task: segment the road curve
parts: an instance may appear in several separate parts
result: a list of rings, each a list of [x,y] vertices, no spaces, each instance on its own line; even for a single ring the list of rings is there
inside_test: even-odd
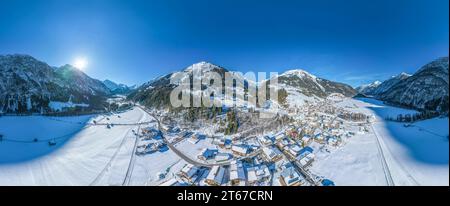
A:
[[[218,163],[204,163],[196,161],[187,156],[182,152],[178,150],[175,146],[175,144],[171,143],[164,137],[164,132],[163,134],[161,123],[159,119],[152,113],[148,111],[147,110],[147,109],[139,105],[137,106],[140,108],[155,119],[157,121],[158,125],[158,130],[162,131],[161,132],[161,135],[163,140],[172,151],[178,156],[188,163],[193,165],[196,166],[208,167],[219,166],[230,165],[230,161]],[[242,158],[244,158],[251,157],[260,153],[258,149],[257,151]]]

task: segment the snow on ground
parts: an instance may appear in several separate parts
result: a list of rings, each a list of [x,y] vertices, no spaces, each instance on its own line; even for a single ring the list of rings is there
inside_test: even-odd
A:
[[[350,110],[374,115],[376,119],[371,132],[367,134],[358,134],[347,141],[345,145],[335,150],[331,149],[329,155],[325,150],[321,151],[316,149],[316,159],[311,170],[332,180],[338,185],[387,185],[387,176],[392,177],[394,185],[449,185],[449,144],[448,139],[449,129],[449,118],[438,118],[417,122],[406,128],[403,123],[384,121],[385,116],[396,116],[400,114],[411,114],[417,111],[388,106],[377,100],[363,98],[365,99],[348,99],[336,105]],[[388,169],[383,169],[382,161],[384,157]],[[379,141],[383,156],[378,150],[377,137]]]
[[[176,173],[182,169],[186,162],[180,158],[171,150],[168,150],[164,152],[155,152],[155,153],[142,156],[136,156],[136,160],[130,182],[130,185],[144,186],[151,186],[158,185],[172,178]],[[158,173],[165,173],[165,178],[159,180]]]
[[[395,184],[402,185],[449,185],[449,145],[448,138],[449,130],[448,128],[449,118],[436,118],[415,123],[413,127],[404,127],[402,123],[388,122],[376,122],[373,127],[378,136],[381,140],[382,147],[385,152],[386,159],[393,177]]]
[[[303,94],[296,89],[286,85],[281,85],[281,87],[285,89],[288,93],[289,94],[287,97],[287,104],[288,104],[290,108],[295,108],[304,106],[306,102],[316,102],[317,100],[316,98],[307,96]]]
[[[367,98],[360,98],[356,100],[352,99],[347,99],[350,101],[344,101],[340,104],[348,105],[352,105],[354,107],[353,110],[360,111],[367,113],[367,111],[371,113],[375,113],[379,118],[377,118],[381,121],[385,119],[387,117],[391,117],[395,119],[399,114],[405,115],[406,114],[413,114],[418,113],[417,111],[413,110],[396,107],[386,105],[381,101],[375,99]]]
[[[215,163],[217,162],[213,159],[206,161],[199,159],[198,157],[200,153],[204,148],[213,149],[218,149],[219,154],[220,153],[227,153],[231,154],[230,150],[223,149],[212,143],[213,139],[211,138],[208,138],[201,140],[195,144],[194,144],[186,139],[183,140],[175,145],[176,148],[182,152],[191,159],[197,161],[197,162],[210,163]]]
[[[63,145],[71,138],[79,132],[93,116],[85,115],[87,116],[67,117],[57,117],[35,116],[8,116],[0,117],[0,132],[4,137],[4,141],[0,141],[0,165],[7,163],[12,163],[29,160],[52,152],[59,149]],[[57,144],[53,147],[49,147],[48,142],[55,140]],[[39,142],[35,143],[33,142],[36,138]],[[8,140],[14,141],[15,142],[6,141]]]
[[[49,147],[48,142],[26,143],[4,141],[0,142],[0,185],[119,185],[123,184],[127,171],[130,175],[130,184],[139,179],[140,170],[138,165],[149,165],[146,167],[163,168],[172,163],[167,159],[175,159],[174,154],[168,151],[160,156],[151,157],[152,154],[144,158],[153,158],[161,164],[149,162],[141,162],[139,156],[134,162],[137,166],[132,173],[128,172],[135,140],[132,130],[137,130],[139,126],[113,126],[110,130],[104,125],[86,126],[86,122],[95,120],[99,123],[121,123],[121,121],[136,122],[148,121],[152,118],[137,107],[119,115],[101,116],[57,117],[30,116],[26,117],[0,117],[0,133],[4,135],[4,139],[15,138],[25,141],[31,141],[36,137],[41,139],[70,134],[64,141],[58,141],[55,146]]]
[[[187,163],[170,150],[139,156],[134,155],[134,148],[138,142],[132,130],[138,131],[138,126],[117,125],[151,121],[154,118],[137,107],[122,113],[94,116],[58,117],[33,116],[15,117],[5,116],[0,118],[0,132],[3,136],[3,141],[0,141],[0,185],[158,185],[172,178]],[[415,123],[407,128],[403,123],[387,122],[384,117],[415,113],[417,111],[386,106],[381,101],[367,99],[345,99],[334,104],[347,110],[373,115],[375,120],[369,133],[359,133],[357,125],[345,124],[346,130],[355,132],[356,135],[344,141],[343,145],[337,147],[325,146],[313,143],[316,158],[311,168],[311,172],[332,180],[338,185],[388,185],[390,177],[395,185],[449,185],[449,171],[448,118],[436,118]],[[197,156],[203,148],[217,148],[208,138],[194,144],[185,139],[174,146],[191,158],[198,161]],[[98,123],[114,124],[109,130],[105,125],[92,125],[94,119]],[[277,185],[279,174],[275,174],[273,182]],[[157,127],[156,122],[144,126]],[[51,147],[48,142],[57,142]],[[219,152],[226,152],[220,148]]]
[[[320,150],[318,147],[314,147],[316,158],[311,169],[314,174],[320,175],[332,180],[337,185],[386,185],[386,183],[379,157],[374,135],[358,135],[351,138],[346,144],[336,148],[329,148]]]

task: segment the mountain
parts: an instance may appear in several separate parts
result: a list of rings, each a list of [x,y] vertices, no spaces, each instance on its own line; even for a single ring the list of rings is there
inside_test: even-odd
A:
[[[298,92],[305,96],[313,98],[324,98],[333,93],[340,93],[346,96],[352,96],[357,93],[351,86],[315,77],[307,72],[302,70],[291,70],[278,76],[279,90],[285,89],[289,90],[286,94],[294,98],[297,96],[293,93]],[[199,62],[201,63],[194,64],[179,72],[174,72],[164,76],[155,79],[144,84],[133,92],[129,97],[129,98],[150,107],[170,107],[169,96],[171,91],[177,86],[177,82],[170,84],[170,78],[178,73],[183,72],[188,74],[191,81],[195,78],[193,75],[193,71],[197,70],[203,72],[204,74],[210,71],[218,72],[222,78],[228,70],[222,67],[206,62]],[[244,89],[248,86],[255,83],[251,81],[244,80]],[[237,74],[233,74],[235,79],[244,79],[243,75]],[[296,92],[291,92],[293,89]]]
[[[422,110],[430,110],[448,114],[449,98],[449,70],[448,65],[449,61],[448,57],[442,57],[427,64],[421,68],[411,76],[401,79],[384,91],[376,95],[376,98],[392,103],[406,106]]]
[[[210,71],[216,72],[221,75],[222,78],[224,78],[224,74],[229,71],[216,65],[206,62],[199,62],[188,67],[182,70],[177,72],[173,72],[163,76],[154,79],[142,85],[133,91],[127,98],[145,105],[149,107],[161,108],[169,108],[171,104],[170,103],[170,94],[175,87],[179,85],[180,82],[169,83],[172,76],[182,73],[188,74],[188,77],[192,83],[194,78],[199,78],[194,76],[194,71],[199,72],[206,73]]]
[[[376,89],[383,83],[379,81],[375,81],[375,82],[369,84],[363,85],[360,86],[356,88],[357,91],[362,94],[369,95],[373,94]]]
[[[364,85],[361,86],[356,88],[357,91],[362,94],[372,96],[376,96],[385,92],[391,88],[392,86],[405,79],[411,76],[412,75],[403,72],[398,75],[394,76],[393,76],[387,80],[383,81],[384,82],[376,81],[370,84]]]
[[[304,95],[312,97],[313,96],[321,98],[324,98],[331,94],[335,93],[339,93],[345,96],[350,97],[354,96],[357,92],[350,86],[345,84],[332,81],[316,77],[316,76],[311,74],[306,71],[299,69],[294,70],[289,70],[278,76],[278,84],[296,89],[298,91]]]
[[[391,87],[407,78],[411,76],[412,75],[403,72],[395,76],[393,76],[389,79],[384,81],[374,90],[372,92],[370,95],[378,95],[383,93],[390,89]]]
[[[62,107],[71,107],[76,109],[77,105],[84,110],[92,110],[103,109],[103,104],[106,98],[110,93],[109,89],[100,81],[92,78],[81,71],[69,65],[65,65],[61,67],[52,67],[45,63],[27,55],[0,55],[0,112],[16,113],[33,112],[40,112],[44,113],[62,109]]]
[[[56,75],[64,81],[63,86],[71,89],[77,92],[80,92],[84,94],[89,94],[93,96],[100,95],[106,95],[110,93],[110,89],[99,80],[90,77],[81,71],[76,68],[68,64],[61,67],[55,69]]]
[[[116,94],[127,94],[131,92],[134,88],[135,87],[130,87],[124,84],[119,84],[107,79],[108,80],[104,80],[103,83],[111,92],[111,93]]]

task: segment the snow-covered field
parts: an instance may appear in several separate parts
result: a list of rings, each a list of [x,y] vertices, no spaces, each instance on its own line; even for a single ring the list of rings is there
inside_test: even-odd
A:
[[[34,116],[20,117],[0,117],[0,133],[4,135],[4,141],[0,141],[0,185],[116,185],[140,183],[143,177],[147,182],[151,177],[141,175],[141,165],[148,165],[155,170],[163,168],[175,161],[176,157],[171,151],[166,151],[164,155],[155,153],[154,157],[149,156],[147,161],[141,161],[139,157],[131,162],[136,137],[131,130],[137,130],[139,126],[113,126],[110,130],[104,125],[86,126],[86,122],[109,123],[134,123],[148,121],[152,118],[138,107],[120,114],[105,116],[53,117]],[[64,137],[56,140],[56,146],[49,146],[48,141],[60,136]],[[134,173],[127,169],[135,164]],[[156,165],[148,163],[156,160],[160,164]],[[12,142],[6,139],[21,140],[18,142]],[[36,137],[38,142],[33,142]]]
[[[406,128],[403,123],[385,121],[384,119],[387,115],[392,116],[415,113],[416,111],[388,106],[379,101],[370,99],[348,99],[338,104],[347,109],[373,114],[376,119],[370,132],[365,134],[358,134],[347,141],[343,146],[336,149],[330,149],[330,153],[323,150],[316,152],[316,159],[311,171],[331,179],[338,185],[449,185],[449,144],[448,139],[449,129],[449,118],[438,118],[417,122]]]
[[[134,154],[136,146],[140,143],[133,131],[141,129],[138,125],[116,125],[151,121],[153,117],[137,107],[131,110],[118,114],[92,116],[62,117],[28,116],[15,117],[9,116],[0,117],[0,132],[3,136],[3,141],[0,141],[0,185],[159,185],[173,177],[187,163],[171,150],[138,156]],[[375,119],[366,133],[360,133],[358,124],[344,123],[346,131],[353,131],[355,135],[345,139],[342,145],[336,147],[323,145],[316,143],[312,143],[316,157],[310,169],[312,173],[333,180],[336,185],[449,185],[449,169],[448,118],[438,118],[417,122],[407,127],[402,123],[385,121],[386,116],[394,117],[398,114],[410,114],[416,111],[388,106],[379,101],[371,99],[345,99],[334,104],[347,110],[373,115]],[[217,148],[208,138],[194,144],[185,139],[175,145],[178,150],[193,160],[203,162],[196,157],[203,148]],[[279,174],[275,174],[274,185],[278,185]],[[114,124],[110,129],[101,123]],[[156,122],[144,126],[157,127]],[[219,152],[226,152],[219,148]]]

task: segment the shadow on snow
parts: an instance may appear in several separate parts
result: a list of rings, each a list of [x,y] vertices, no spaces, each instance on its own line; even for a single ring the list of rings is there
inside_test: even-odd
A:
[[[413,126],[405,127],[405,123],[389,121],[384,121],[385,116],[395,117],[399,114],[412,114],[418,111],[394,107],[383,104],[383,102],[377,100],[365,98],[356,98],[359,100],[371,104],[372,106],[365,107],[375,112],[374,113],[383,120],[383,123],[388,134],[397,142],[398,142],[407,149],[412,158],[423,163],[429,164],[442,165],[449,163],[449,144],[448,137],[449,131],[448,122],[449,124],[448,118],[436,118],[413,123]],[[377,135],[383,135],[379,131]]]

